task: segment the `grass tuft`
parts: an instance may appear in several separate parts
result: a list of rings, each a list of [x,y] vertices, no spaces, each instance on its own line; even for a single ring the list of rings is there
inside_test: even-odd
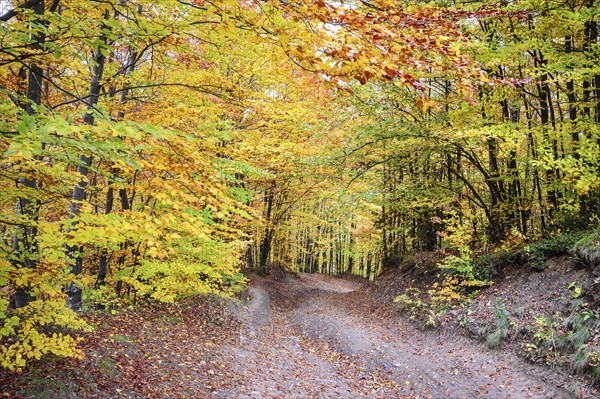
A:
[[[498,348],[508,339],[509,335],[510,325],[509,314],[501,300],[499,297],[496,301],[495,312],[495,317],[496,325],[493,331],[486,335],[486,345],[491,349]]]

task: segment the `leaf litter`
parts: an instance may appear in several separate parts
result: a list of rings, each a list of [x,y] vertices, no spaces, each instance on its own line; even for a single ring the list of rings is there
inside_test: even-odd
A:
[[[397,315],[392,304],[378,301],[368,283],[356,279],[302,274],[296,276],[286,275],[275,278],[254,278],[248,291],[248,301],[236,301],[205,297],[192,297],[178,304],[147,307],[114,315],[99,313],[89,316],[97,328],[85,336],[84,349],[88,355],[82,360],[56,359],[52,362],[39,363],[19,376],[0,374],[4,397],[29,398],[212,398],[217,399],[342,398],[398,399],[527,398],[573,398],[568,390],[537,377],[534,370],[515,357],[487,350],[473,340],[449,334],[416,330]]]

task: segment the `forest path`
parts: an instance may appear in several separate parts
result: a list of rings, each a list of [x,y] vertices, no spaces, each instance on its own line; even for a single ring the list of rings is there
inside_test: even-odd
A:
[[[221,377],[225,383],[211,394],[213,398],[265,399],[270,398],[452,398],[494,398],[573,398],[570,393],[547,382],[543,372],[514,356],[486,350],[480,345],[466,338],[418,331],[399,320],[388,320],[374,306],[369,313],[369,298],[351,293],[362,288],[360,283],[332,277],[315,275],[301,275],[297,277],[286,276],[278,280],[256,279],[250,289],[251,302],[238,311],[240,321],[239,340],[223,349],[223,368],[227,373]]]

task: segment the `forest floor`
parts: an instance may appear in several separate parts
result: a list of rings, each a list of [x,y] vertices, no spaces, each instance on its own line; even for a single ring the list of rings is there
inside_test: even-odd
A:
[[[451,323],[437,331],[421,331],[412,326],[383,295],[398,285],[393,279],[383,280],[379,286],[353,277],[343,278],[304,274],[292,275],[281,274],[272,278],[254,278],[243,301],[238,302],[212,298],[195,298],[178,305],[121,313],[114,316],[97,314],[92,321],[99,327],[85,338],[84,349],[88,355],[83,360],[60,360],[37,364],[18,376],[0,375],[0,396],[31,399],[124,398],[207,398],[222,399],[299,398],[400,398],[494,398],[596,398],[598,394],[590,389],[573,392],[573,377],[544,366],[533,364],[507,351],[487,350],[480,342],[457,334]]]

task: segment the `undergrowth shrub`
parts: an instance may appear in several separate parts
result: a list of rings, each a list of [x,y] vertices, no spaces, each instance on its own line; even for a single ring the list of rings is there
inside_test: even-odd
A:
[[[525,357],[534,362],[542,362],[552,366],[561,365],[569,367],[576,373],[586,373],[591,376],[595,383],[600,383],[600,349],[595,342],[594,335],[600,328],[600,316],[597,311],[588,308],[588,304],[576,296],[573,301],[573,309],[570,315],[563,317],[558,314],[550,315],[541,315],[536,317],[532,327],[532,335],[522,348]]]
[[[442,280],[432,284],[429,289],[410,288],[403,294],[396,297],[394,301],[400,304],[402,310],[407,312],[418,328],[426,329],[438,326],[443,315],[455,306],[466,304],[482,288],[491,285],[489,281],[476,279],[473,270],[472,261],[467,257],[461,257],[450,255],[443,259],[438,265],[438,271]]]
[[[437,320],[440,314],[436,314],[435,309],[428,300],[424,291],[417,288],[408,288],[405,292],[394,299],[394,302],[398,303],[401,310],[407,312],[410,320],[414,322],[417,327],[424,329],[435,327],[437,324]]]
[[[542,361],[549,365],[554,365],[558,357],[558,349],[562,346],[560,338],[565,335],[561,328],[560,317],[557,315],[541,315],[535,317],[534,321],[532,342],[527,343],[524,348],[525,356],[529,359],[534,362]]]
[[[486,345],[491,349],[500,347],[502,343],[508,339],[511,326],[510,318],[510,314],[509,314],[500,298],[496,299],[495,312],[495,327],[493,331],[486,335]]]
[[[588,267],[593,268],[600,266],[600,231],[595,231],[584,235],[572,246],[571,253],[578,262]]]
[[[399,265],[399,271],[403,272],[414,271],[414,275],[418,278],[434,275],[437,273],[437,265],[440,260],[443,259],[443,255],[438,252],[417,252],[410,255],[407,255]]]
[[[517,265],[528,264],[533,270],[542,271],[546,268],[546,262],[549,257],[567,255],[573,253],[573,248],[585,235],[581,232],[565,232],[559,235],[533,242],[525,246],[521,241],[520,245],[505,245],[497,251],[481,255],[473,260],[473,269],[474,277],[480,280],[492,280],[498,276],[502,270],[512,265]],[[598,249],[596,261],[600,263],[600,251]],[[582,253],[586,251],[583,248],[590,248],[582,245]],[[597,237],[596,243],[600,241],[600,233]],[[593,252],[588,249],[587,252]]]
[[[460,220],[466,215],[455,209],[444,207],[444,218],[439,218],[434,223],[443,224],[445,229],[442,235],[444,239],[443,244],[444,248],[439,252],[446,256],[435,264],[435,270],[440,280],[432,285],[427,289],[409,289],[403,294],[395,298],[395,302],[399,303],[409,313],[411,320],[415,320],[418,328],[431,328],[437,326],[441,320],[441,316],[455,306],[466,303],[471,298],[482,288],[492,284],[487,280],[481,279],[475,274],[472,253],[469,244],[472,238],[470,228]]]
[[[574,245],[580,240],[584,233],[579,231],[575,232],[565,232],[556,236],[540,240],[527,245],[524,249],[524,254],[523,258],[530,266],[533,270],[542,271],[546,268],[546,260],[551,257],[566,255],[570,254]]]
[[[473,261],[473,272],[475,277],[480,280],[492,280],[498,276],[501,270],[511,265],[523,263],[523,257],[520,250],[501,250],[499,251],[485,254],[478,257]]]

